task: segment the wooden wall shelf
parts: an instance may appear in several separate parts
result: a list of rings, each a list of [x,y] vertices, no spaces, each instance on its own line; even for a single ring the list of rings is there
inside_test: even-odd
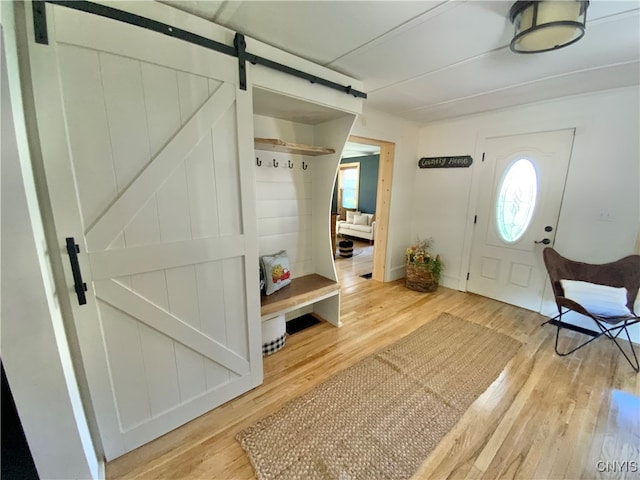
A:
[[[297,154],[315,156],[330,154],[336,153],[334,149],[286,142],[278,139],[264,138],[254,138],[254,145],[255,149],[259,150],[274,151],[293,154]]]

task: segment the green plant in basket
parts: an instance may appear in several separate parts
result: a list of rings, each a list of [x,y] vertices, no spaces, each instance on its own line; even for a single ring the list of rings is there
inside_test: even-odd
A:
[[[439,255],[433,255],[430,250],[433,243],[432,237],[427,239],[418,239],[417,242],[406,250],[406,263],[422,269],[428,272],[431,272],[433,279],[437,282],[439,281],[441,273],[444,269],[444,265]]]

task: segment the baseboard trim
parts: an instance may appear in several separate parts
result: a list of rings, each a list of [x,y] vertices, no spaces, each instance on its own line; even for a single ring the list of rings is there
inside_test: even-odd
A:
[[[405,277],[405,266],[403,265],[401,266],[395,267],[390,269],[388,273],[388,279],[385,281],[391,282]]]

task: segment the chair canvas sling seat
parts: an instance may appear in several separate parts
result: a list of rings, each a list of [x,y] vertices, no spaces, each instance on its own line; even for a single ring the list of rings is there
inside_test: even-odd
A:
[[[566,356],[587,345],[598,338],[604,336],[613,342],[636,372],[640,371],[638,360],[634,347],[631,341],[627,327],[640,322],[640,318],[634,310],[634,306],[640,287],[640,255],[630,255],[614,262],[603,264],[592,264],[570,260],[562,256],[552,248],[548,247],[543,250],[543,257],[552,287],[559,314],[543,324],[551,323],[557,327],[555,345],[555,352],[561,356]],[[561,280],[571,280],[618,288],[626,288],[627,297],[626,306],[630,313],[618,316],[606,316],[595,313],[576,301],[566,297]],[[558,348],[559,333],[561,328],[571,328],[571,324],[562,323],[562,315],[570,311],[574,311],[592,319],[598,328],[591,339],[566,352],[560,352]],[[624,330],[631,354],[626,353],[619,341],[623,338],[618,338]],[[573,329],[586,333],[585,329],[575,328]]]

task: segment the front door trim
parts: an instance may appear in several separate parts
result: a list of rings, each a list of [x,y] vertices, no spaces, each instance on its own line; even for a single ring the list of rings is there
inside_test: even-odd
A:
[[[481,162],[475,163],[472,167],[472,178],[469,193],[469,200],[466,219],[460,271],[459,273],[458,290],[467,292],[472,258],[471,259],[472,248],[479,206],[482,176],[482,168],[486,166],[485,155],[487,142],[492,139],[497,138],[535,134],[548,133],[564,130],[572,130],[575,137],[575,127],[571,126],[560,126],[550,130],[541,130],[493,131],[478,132],[475,154],[474,158],[482,158]],[[569,163],[567,169],[567,177],[568,177],[573,149],[572,144],[569,154]],[[561,200],[558,217],[561,218],[564,202]],[[544,293],[549,286],[545,285]],[[562,194],[564,198],[564,187]],[[556,225],[556,232],[559,225]]]

